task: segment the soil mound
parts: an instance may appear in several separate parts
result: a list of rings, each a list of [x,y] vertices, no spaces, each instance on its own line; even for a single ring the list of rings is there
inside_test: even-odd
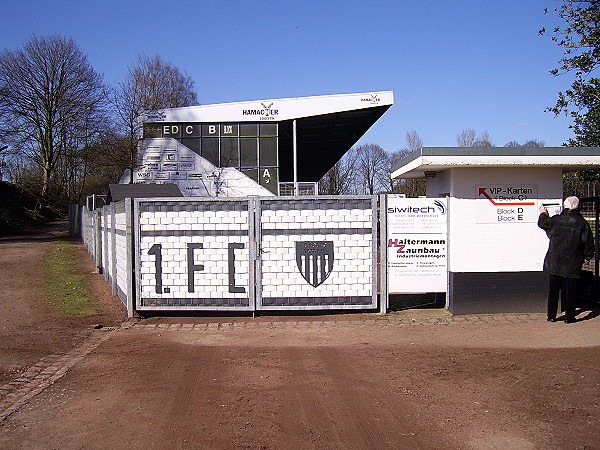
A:
[[[0,180],[0,236],[10,235],[30,231],[59,218],[61,216],[58,211],[50,207],[41,199],[31,194],[14,184]]]

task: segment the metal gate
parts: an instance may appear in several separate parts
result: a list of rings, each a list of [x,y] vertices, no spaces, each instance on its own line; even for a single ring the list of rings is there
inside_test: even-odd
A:
[[[600,215],[600,197],[585,197],[580,199],[579,209],[583,216],[589,223],[594,236],[595,246],[595,257],[590,261],[585,261],[582,269],[582,273],[580,281],[578,285],[579,296],[588,301],[596,302],[600,302],[600,275],[599,271],[600,261],[599,253],[600,247],[600,235],[599,231],[600,223],[599,219]]]
[[[236,310],[240,311],[275,310],[370,309],[377,308],[377,197],[373,196],[353,197],[208,199],[138,199],[134,201],[135,267],[136,310]]]

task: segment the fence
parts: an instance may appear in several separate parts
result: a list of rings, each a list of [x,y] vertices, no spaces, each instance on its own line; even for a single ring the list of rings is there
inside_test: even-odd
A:
[[[81,213],[81,232],[83,241],[92,257],[99,272],[104,274],[105,278],[112,288],[113,295],[118,295],[121,300],[127,308],[131,316],[133,312],[133,279],[132,275],[133,237],[132,227],[133,223],[131,198],[121,202],[112,203],[94,211],[83,206]]]
[[[281,197],[228,199],[130,199],[108,205],[93,211],[82,208],[82,239],[99,269],[126,306],[129,313],[158,310],[235,311],[281,310],[376,309],[379,303],[378,234],[378,200],[376,196],[351,196],[347,197],[285,198]]]
[[[600,278],[600,234],[599,230],[600,226],[600,197],[585,197],[580,199],[580,204],[579,208],[583,216],[589,223],[594,236],[595,248],[595,256],[592,260],[584,262],[581,279],[578,287],[579,295],[585,299],[596,302],[600,301],[600,286],[599,282]]]
[[[388,241],[386,196],[361,196],[321,197],[253,197],[234,199],[153,198],[149,199],[127,199],[92,211],[84,207],[81,214],[83,239],[98,268],[127,308],[129,314],[157,311],[237,311],[378,310],[384,313],[388,306]],[[580,296],[595,302],[600,298],[598,257],[583,267]],[[600,245],[600,198],[581,198],[580,209],[594,230],[597,256]],[[417,291],[408,289],[406,281],[397,291],[398,296],[409,299],[412,292],[440,292],[432,285],[434,276],[440,275],[429,262],[422,274],[424,285]],[[415,213],[430,208],[413,208],[415,199],[400,199],[408,206],[394,209],[407,216],[398,223],[405,224],[415,220]],[[405,275],[415,268],[405,263],[391,275],[398,277],[398,271]],[[405,228],[394,231],[406,234]],[[414,230],[406,236],[413,239]]]

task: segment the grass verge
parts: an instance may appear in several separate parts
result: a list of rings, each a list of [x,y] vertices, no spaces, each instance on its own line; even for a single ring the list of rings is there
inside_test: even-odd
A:
[[[71,243],[65,240],[52,241],[47,252],[42,259],[42,269],[44,281],[44,291],[49,302],[57,311],[66,316],[75,317],[85,317],[97,314],[99,310],[96,298],[87,289],[84,275],[78,272],[74,263],[76,256]]]

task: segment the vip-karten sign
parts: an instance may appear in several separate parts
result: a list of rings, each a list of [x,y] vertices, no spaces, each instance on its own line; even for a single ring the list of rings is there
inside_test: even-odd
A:
[[[387,245],[388,267],[388,292],[392,294],[404,293],[447,292],[447,199],[424,198],[410,199],[389,195],[387,199]]]
[[[538,193],[537,185],[489,185],[477,187],[478,202],[477,217],[477,223],[484,224],[501,224],[524,223],[533,223],[537,222],[538,216],[537,201]]]

